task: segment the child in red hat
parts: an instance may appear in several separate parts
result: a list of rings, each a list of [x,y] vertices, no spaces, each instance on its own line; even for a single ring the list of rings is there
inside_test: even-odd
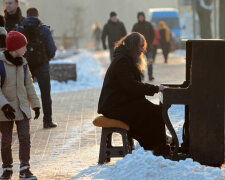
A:
[[[6,37],[6,51],[0,53],[0,74],[1,78],[0,83],[1,83],[0,92],[0,131],[2,135],[1,144],[1,149],[3,173],[0,179],[10,179],[13,173],[12,169],[13,165],[12,153],[11,146],[12,139],[13,125],[16,124],[19,141],[20,174],[20,179],[31,179],[33,180],[38,179],[30,171],[30,166],[29,162],[30,158],[30,134],[29,130],[30,128],[29,121],[31,118],[30,104],[33,110],[35,111],[35,115],[34,119],[38,118],[40,114],[40,102],[35,90],[30,72],[26,61],[23,56],[26,51],[27,40],[25,36],[18,32],[14,31],[10,31]]]

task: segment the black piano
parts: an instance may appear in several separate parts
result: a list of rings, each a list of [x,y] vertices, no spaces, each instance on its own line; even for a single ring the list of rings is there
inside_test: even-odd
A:
[[[188,40],[186,43],[186,80],[182,85],[168,84],[163,84],[169,87],[160,94],[160,102],[163,108],[163,118],[172,136],[174,145],[174,149],[173,153],[176,160],[183,159],[186,157],[190,157],[204,165],[221,166],[225,160],[225,92],[225,40]],[[181,104],[185,105],[185,121],[183,129],[183,143],[181,147],[179,146],[179,142],[175,131],[170,121],[168,114],[168,110],[172,104]]]

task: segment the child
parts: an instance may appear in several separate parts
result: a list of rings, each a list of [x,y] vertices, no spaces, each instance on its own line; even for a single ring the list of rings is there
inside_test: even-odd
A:
[[[0,74],[1,78],[0,83],[1,83],[0,92],[0,131],[2,135],[1,144],[1,152],[3,164],[3,173],[0,179],[10,179],[13,173],[12,169],[13,165],[12,152],[11,148],[13,127],[14,123],[16,124],[19,141],[19,148],[20,170],[20,179],[29,179],[36,180],[37,178],[31,173],[30,168],[29,159],[30,161],[30,125],[29,125],[31,117],[30,104],[35,113],[34,119],[38,119],[40,112],[40,103],[34,87],[29,69],[26,61],[23,57],[26,51],[27,40],[25,36],[18,32],[14,31],[10,31],[6,37],[6,51],[0,53]]]

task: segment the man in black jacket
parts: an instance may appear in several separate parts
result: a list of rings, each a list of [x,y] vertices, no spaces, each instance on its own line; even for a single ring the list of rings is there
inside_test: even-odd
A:
[[[153,73],[153,66],[152,57],[151,46],[155,36],[154,29],[151,23],[145,20],[145,16],[144,12],[139,12],[137,16],[138,20],[139,21],[135,24],[134,25],[132,29],[132,32],[138,32],[142,34],[145,38],[147,42],[147,51],[145,55],[146,55],[148,66],[148,71],[149,81],[154,80]]]
[[[111,62],[113,57],[114,47],[115,43],[118,41],[127,34],[124,24],[120,21],[118,20],[117,15],[115,12],[111,12],[110,14],[110,18],[106,24],[104,26],[102,34],[102,41],[103,47],[106,51],[107,47],[105,41],[106,40],[106,36],[108,36],[108,47],[110,51],[110,56]]]
[[[20,10],[19,4],[19,0],[6,0],[6,8],[4,12],[5,12],[5,17],[6,23],[5,27],[7,31],[8,32],[12,30],[16,30],[21,24],[24,18],[22,15],[21,8]]]

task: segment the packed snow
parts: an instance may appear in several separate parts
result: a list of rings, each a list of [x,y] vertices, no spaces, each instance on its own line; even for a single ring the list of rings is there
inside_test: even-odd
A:
[[[76,63],[77,77],[77,81],[73,81],[71,80],[67,82],[60,82],[53,80],[51,82],[51,93],[56,93],[74,91],[82,90],[92,88],[97,88],[102,86],[103,78],[102,80],[103,68],[99,62],[94,58],[92,54],[85,50],[80,50],[76,53],[72,52],[64,52],[60,54],[57,54],[57,57],[61,57],[63,59],[59,59],[52,61],[49,62],[52,63],[57,63],[72,64]],[[35,83],[35,87],[38,93],[40,93],[40,91],[37,83]]]

